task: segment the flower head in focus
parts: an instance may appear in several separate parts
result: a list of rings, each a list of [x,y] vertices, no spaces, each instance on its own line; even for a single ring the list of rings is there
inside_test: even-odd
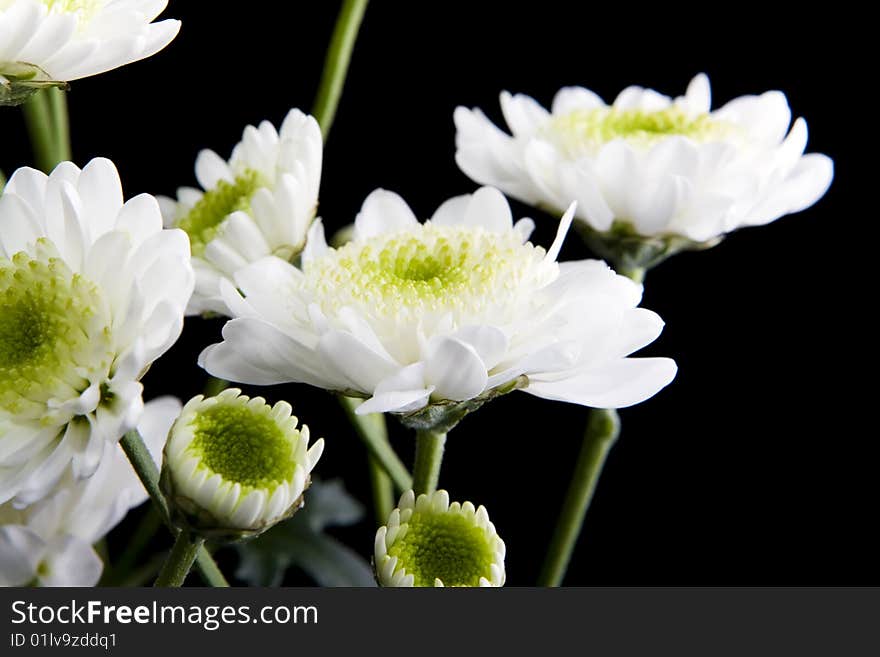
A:
[[[114,443],[137,423],[143,408],[140,379],[152,362],[174,344],[182,329],[184,309],[192,291],[194,278],[186,235],[181,231],[163,229],[157,200],[145,194],[124,202],[118,172],[108,159],[94,159],[82,171],[70,162],[61,163],[49,176],[30,168],[19,169],[10,179],[0,202],[0,455],[0,504],[14,497],[19,506],[31,503],[46,495],[67,473],[79,480],[93,475],[105,453],[105,443]]]
[[[220,280],[233,280],[236,272],[269,254],[289,261],[301,252],[316,212],[322,165],[322,135],[314,118],[295,109],[290,111],[278,132],[269,122],[245,128],[241,141],[235,146],[228,163],[211,150],[201,151],[196,160],[196,176],[203,189],[180,188],[177,200],[160,197],[166,225],[179,227],[189,234],[197,280],[188,313],[213,312],[229,315],[220,293]]]
[[[180,29],[180,21],[174,20],[152,21],[167,7],[167,0],[0,0],[0,104],[17,104],[24,101],[30,93],[44,86],[50,86],[94,75],[149,57],[162,49],[172,41]]]
[[[538,206],[558,210],[577,200],[577,218],[602,256],[620,260],[620,249],[647,249],[637,257],[658,260],[679,249],[712,246],[721,236],[740,227],[764,224],[812,205],[826,192],[833,175],[833,162],[823,154],[804,154],[807,138],[806,122],[799,117],[790,127],[791,113],[784,94],[778,91],[737,98],[713,112],[710,108],[710,86],[706,75],[694,77],[684,96],[674,99],[641,87],[628,87],[609,106],[593,92],[580,87],[565,87],[556,94],[549,112],[528,96],[501,93],[501,107],[511,135],[500,130],[479,110],[455,109],[457,161],[462,171],[479,183],[495,185],[514,198]]]
[[[237,538],[258,534],[291,515],[302,506],[304,493],[310,484],[310,474],[323,452],[323,438],[309,447],[309,428],[303,424],[299,429],[290,405],[283,401],[270,406],[261,397],[249,398],[236,389],[226,389],[214,398],[198,396],[189,401],[175,422],[166,445],[161,484],[181,523],[198,533],[222,538]]]
[[[99,578],[104,565],[92,546],[121,521],[128,511],[144,502],[148,496],[122,450],[116,444],[106,443],[100,465],[92,477],[78,481],[68,475],[46,498],[24,509],[18,509],[10,502],[0,505],[0,586],[20,586],[33,583],[43,586],[94,586]],[[147,403],[137,427],[154,459],[160,463],[162,449],[172,423],[180,411],[181,405],[177,398],[165,397]]]
[[[277,258],[266,258],[239,272],[222,290],[235,318],[223,327],[224,342],[206,348],[199,360],[210,373],[230,380],[264,385],[294,381],[367,398],[356,412],[417,413],[425,425],[437,421],[423,414],[466,411],[489,397],[518,388],[538,396],[598,407],[622,407],[647,399],[670,381],[675,373],[675,362],[665,358],[626,358],[658,337],[664,323],[656,314],[638,307],[642,287],[615,273],[600,261],[555,262],[572,218],[573,208],[563,217],[554,243],[548,251],[527,241],[534,223],[527,219],[513,223],[508,203],[499,191],[486,187],[473,194],[448,200],[422,225],[399,196],[379,189],[368,197],[356,219],[353,240],[336,250],[327,247],[319,222],[312,229],[302,260],[302,271]]]
[[[504,563],[506,548],[483,506],[476,508],[469,502],[450,504],[448,493],[442,490],[416,497],[411,489],[402,495],[397,508],[393,510],[387,524],[378,530],[375,540],[374,556],[377,578],[382,587],[433,587],[445,586],[468,587],[501,587],[505,581]]]

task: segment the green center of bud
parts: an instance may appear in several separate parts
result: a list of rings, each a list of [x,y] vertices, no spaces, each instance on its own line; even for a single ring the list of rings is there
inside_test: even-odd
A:
[[[297,464],[294,458],[293,441],[265,411],[265,406],[255,409],[249,405],[231,403],[215,405],[199,412],[193,423],[193,440],[188,449],[193,454],[200,458],[202,466],[222,476],[224,480],[240,484],[244,488],[273,490],[277,485],[292,478]]]
[[[434,585],[435,579],[440,579],[445,586],[479,586],[481,577],[491,578],[491,568],[494,558],[493,550],[486,537],[485,531],[461,515],[452,513],[416,512],[408,520],[406,533],[397,539],[388,551],[389,556],[398,556],[399,563],[414,579],[414,587],[429,587]]]
[[[112,363],[109,320],[102,311],[105,307],[98,288],[80,275],[72,273],[63,261],[56,257],[32,257],[20,252],[10,260],[0,258],[0,408],[11,413],[29,415],[35,419],[43,416],[45,405],[50,399],[70,399],[89,386],[89,380],[82,366],[108,371]],[[39,247],[44,255],[51,249],[45,239]]]
[[[631,142],[649,145],[661,138],[676,135],[688,137],[697,141],[708,141],[728,133],[729,126],[705,114],[690,116],[676,106],[662,110],[650,112],[641,110],[623,110],[611,108],[601,108],[575,111],[555,117],[544,128],[543,135],[554,143],[570,157],[575,158],[588,153],[595,148],[615,139],[624,139]]]
[[[214,188],[206,191],[203,196],[178,223],[177,227],[182,229],[189,235],[193,256],[202,256],[206,246],[217,234],[226,218],[232,213],[238,211],[250,212],[250,199],[263,184],[260,174],[253,170],[247,170],[230,182],[223,180],[219,181]]]
[[[529,243],[523,244],[521,235],[513,230],[503,233],[488,232],[481,228],[457,226],[438,226],[428,223],[406,231],[350,243],[305,266],[306,285],[320,302],[325,313],[347,306],[358,308],[364,316],[379,320],[423,317],[424,313],[445,311],[462,314],[479,312],[491,304],[502,305],[522,290],[523,283],[531,280],[540,285],[546,282],[548,273],[541,263],[545,252]]]

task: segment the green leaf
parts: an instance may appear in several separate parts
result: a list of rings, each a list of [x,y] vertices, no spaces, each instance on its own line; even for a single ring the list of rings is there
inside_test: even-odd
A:
[[[275,526],[253,540],[236,545],[240,559],[236,577],[255,586],[280,586],[289,567],[299,567],[322,586],[376,586],[371,567],[365,559],[334,538],[323,533],[327,527],[352,525],[364,516],[364,507],[348,494],[339,479],[324,483],[315,481],[306,494],[304,507],[291,518]]]

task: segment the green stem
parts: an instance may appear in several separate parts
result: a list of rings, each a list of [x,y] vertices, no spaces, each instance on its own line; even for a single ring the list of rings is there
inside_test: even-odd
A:
[[[206,397],[212,397],[219,394],[230,386],[230,382],[223,379],[211,376],[206,383],[202,394]]]
[[[69,161],[73,158],[70,139],[70,126],[67,101],[67,92],[55,87],[45,90],[48,97],[50,114],[54,132],[56,164],[63,161]]]
[[[425,493],[429,494],[436,491],[442,462],[446,437],[446,433],[427,430],[418,430],[416,437],[416,449],[413,476],[413,488],[416,495]]]
[[[49,105],[48,96],[45,91],[39,91],[32,96],[21,106],[24,116],[27,129],[34,153],[36,166],[43,171],[49,173],[56,163],[55,156],[54,137],[51,114]]]
[[[174,534],[178,532],[171,521],[169,509],[166,501],[159,487],[159,471],[142,438],[136,429],[124,435],[120,443],[135,471],[148,493],[161,517],[164,522]],[[199,570],[205,582],[214,587],[229,587],[228,583],[209,552],[203,546],[198,549],[197,560]]]
[[[643,284],[646,272],[645,267],[629,266],[622,264],[617,264],[615,267],[615,271],[619,274],[625,276],[638,283]]]
[[[331,127],[341,96],[351,57],[352,52],[367,4],[367,0],[344,0],[336,24],[326,56],[323,72],[314,107],[312,113],[321,127],[325,140]]]
[[[381,465],[374,457],[369,456],[369,469],[371,488],[375,514],[378,525],[385,524],[394,507],[393,485],[390,478]]]
[[[48,174],[60,162],[71,159],[69,123],[65,92],[59,89],[40,90],[22,105],[25,121],[34,152],[37,167]]]
[[[339,398],[348,418],[354,427],[359,437],[367,448],[370,454],[389,476],[398,490],[402,492],[412,487],[412,478],[406,468],[393,449],[389,442],[385,420],[383,414],[356,415],[355,410],[362,401],[353,398],[341,396]]]
[[[592,409],[573,474],[539,578],[539,585],[555,587],[560,585],[564,577],[579,535],[597,483],[608,453],[619,435],[620,426],[619,417],[615,410]]]
[[[154,587],[178,587],[182,586],[194,562],[199,551],[203,546],[204,541],[200,538],[193,538],[188,531],[184,529],[178,532],[173,548],[155,582]]]

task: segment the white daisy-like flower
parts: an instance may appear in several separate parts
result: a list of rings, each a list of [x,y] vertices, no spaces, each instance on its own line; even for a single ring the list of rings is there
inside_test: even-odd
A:
[[[61,163],[49,176],[27,167],[14,172],[0,200],[0,449],[0,504],[14,497],[19,505],[29,504],[44,496],[68,472],[77,479],[89,478],[99,465],[107,442],[115,444],[125,432],[135,427],[143,407],[140,379],[151,363],[174,343],[182,330],[184,308],[192,291],[194,279],[185,232],[163,229],[157,200],[146,194],[124,201],[118,173],[110,160],[94,159],[82,171],[70,162]]]
[[[228,163],[211,150],[200,151],[195,164],[196,177],[204,191],[193,188],[179,188],[176,201],[165,197],[159,199],[167,225],[184,229],[190,236],[196,279],[196,288],[188,310],[189,314],[212,312],[229,315],[220,293],[220,280],[233,280],[236,273],[251,263],[270,254],[289,261],[303,250],[308,230],[316,214],[322,164],[322,138],[319,126],[313,118],[294,108],[288,114],[278,132],[269,121],[245,128],[242,139],[235,147]]]
[[[502,587],[506,577],[504,563],[506,548],[483,506],[476,508],[471,502],[451,503],[445,489],[416,497],[411,489],[402,495],[397,508],[393,510],[387,524],[377,531],[374,547],[375,568],[379,585],[387,587]]]
[[[174,20],[152,21],[167,7],[167,0],[0,0],[0,100],[4,91],[14,95],[17,88],[23,94],[28,87],[36,88],[47,83],[66,82],[94,75],[149,57],[162,49],[172,41],[180,29],[180,21]]]
[[[92,546],[121,521],[128,511],[144,502],[148,496],[123,451],[115,444],[103,443],[104,455],[98,468],[91,478],[78,481],[69,476],[46,498],[24,509],[18,509],[10,502],[0,505],[0,586],[20,586],[33,583],[43,586],[92,586],[98,582],[103,565]],[[138,428],[153,458],[160,463],[162,449],[172,423],[180,411],[181,405],[177,399],[165,397],[146,403]]]
[[[702,74],[694,77],[684,96],[673,99],[649,89],[629,86],[609,106],[593,92],[580,87],[565,87],[556,94],[549,112],[528,96],[501,93],[501,107],[512,136],[494,126],[480,110],[455,109],[457,163],[466,174],[479,183],[495,185],[515,199],[552,209],[565,208],[573,199],[578,202],[577,218],[595,231],[620,239],[631,235],[673,239],[672,249],[684,248],[676,239],[705,245],[740,227],[764,224],[812,205],[826,192],[833,175],[833,161],[821,154],[804,154],[807,138],[807,123],[800,117],[790,126],[791,114],[785,95],[778,91],[736,98],[719,109],[711,110],[709,79]]]
[[[166,445],[161,484],[181,523],[204,535],[236,538],[262,532],[302,507],[304,491],[310,486],[310,474],[323,452],[324,442],[322,438],[309,447],[309,428],[304,424],[297,430],[297,418],[291,415],[292,407],[283,400],[270,407],[262,397],[249,398],[236,389],[227,389],[215,397],[197,396],[188,402],[173,427]]]
[[[526,241],[534,225],[528,218],[513,224],[509,204],[498,190],[485,187],[474,194],[449,199],[422,225],[398,195],[380,189],[369,196],[356,219],[353,240],[336,250],[326,246],[320,222],[311,230],[300,270],[277,258],[267,258],[239,272],[222,292],[235,317],[223,327],[224,342],[207,347],[199,361],[210,373],[230,380],[265,385],[294,381],[368,398],[356,411],[411,413],[471,404],[517,387],[537,396],[597,407],[624,407],[647,399],[672,380],[677,367],[668,358],[626,358],[658,337],[664,322],[653,312],[639,308],[642,286],[616,274],[600,261],[555,262],[572,219],[573,207],[563,217],[554,243],[547,251]]]

